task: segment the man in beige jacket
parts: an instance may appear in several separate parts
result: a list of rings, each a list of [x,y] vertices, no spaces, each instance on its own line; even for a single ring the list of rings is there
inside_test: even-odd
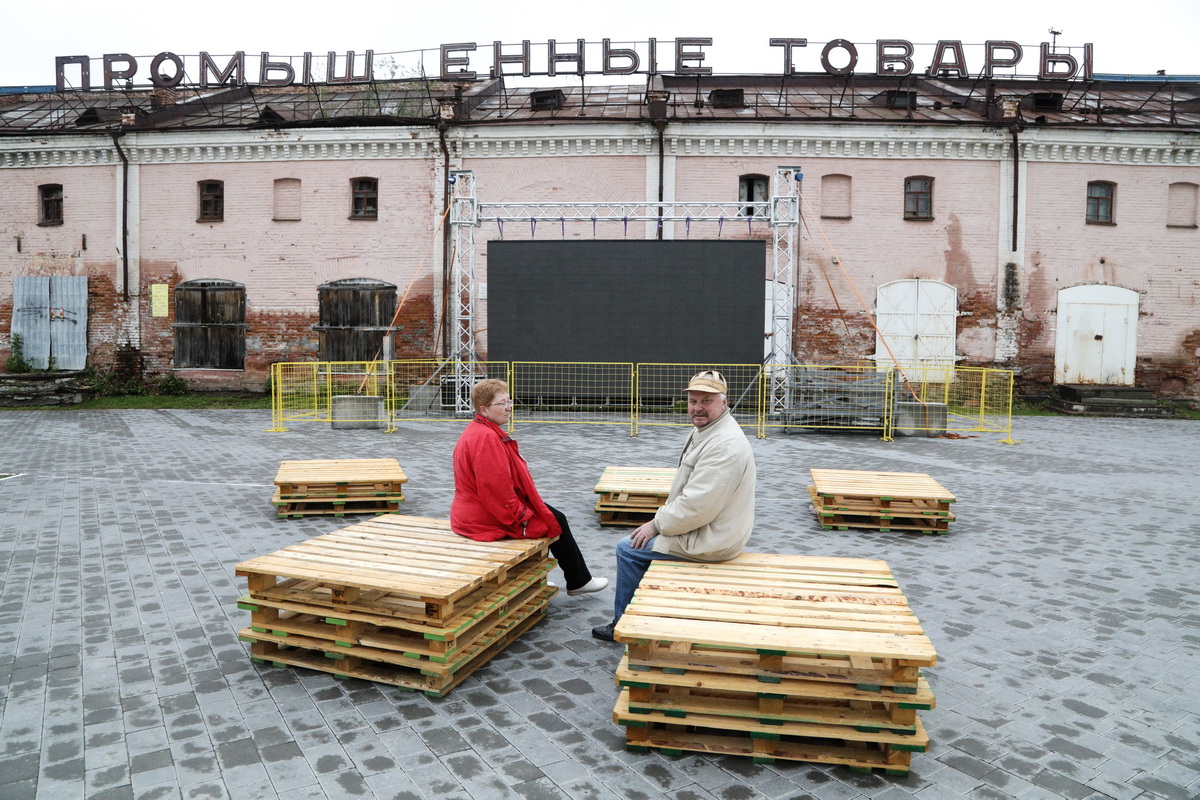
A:
[[[720,371],[706,370],[693,377],[687,387],[689,416],[694,426],[684,445],[677,473],[666,501],[651,521],[638,527],[629,537],[620,541],[616,549],[617,568],[613,622],[592,629],[593,637],[612,642],[613,631],[652,560],[726,561],[741,553],[753,529],[756,468],[750,444],[728,407],[727,383]]]

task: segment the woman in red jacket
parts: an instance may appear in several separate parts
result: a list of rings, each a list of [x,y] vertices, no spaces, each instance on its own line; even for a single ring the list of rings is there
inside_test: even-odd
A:
[[[477,414],[461,435],[453,454],[455,491],[450,514],[451,528],[457,534],[480,541],[494,541],[506,538],[533,538],[556,537],[549,549],[565,574],[567,594],[571,596],[601,591],[609,585],[607,578],[593,578],[572,535],[565,515],[545,503],[537,491],[525,460],[519,454],[517,443],[503,430],[510,418],[512,405],[505,382],[486,378],[472,386],[471,399]]]

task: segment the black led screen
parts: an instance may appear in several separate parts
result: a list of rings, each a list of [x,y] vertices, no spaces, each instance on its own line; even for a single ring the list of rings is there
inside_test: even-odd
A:
[[[488,359],[493,360],[541,362],[592,362],[716,364],[757,364],[763,360],[765,301],[765,243],[761,241],[666,241],[588,240],[584,241],[492,241],[488,242],[487,315]]]

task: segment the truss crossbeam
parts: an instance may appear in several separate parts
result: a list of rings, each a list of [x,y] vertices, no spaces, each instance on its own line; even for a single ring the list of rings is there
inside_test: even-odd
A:
[[[676,202],[654,203],[645,202],[599,203],[479,203],[478,208],[478,222],[513,221],[559,222],[564,221],[609,222],[703,221],[726,221],[750,218],[766,221],[770,220],[771,206],[770,202]]]

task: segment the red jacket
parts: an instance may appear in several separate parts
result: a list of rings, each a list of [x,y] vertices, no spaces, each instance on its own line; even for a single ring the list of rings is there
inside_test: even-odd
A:
[[[450,511],[451,528],[457,534],[480,541],[494,541],[505,538],[538,538],[559,536],[562,528],[538,493],[525,460],[520,456],[517,443],[496,424],[478,414],[461,434],[453,454],[455,492]]]

